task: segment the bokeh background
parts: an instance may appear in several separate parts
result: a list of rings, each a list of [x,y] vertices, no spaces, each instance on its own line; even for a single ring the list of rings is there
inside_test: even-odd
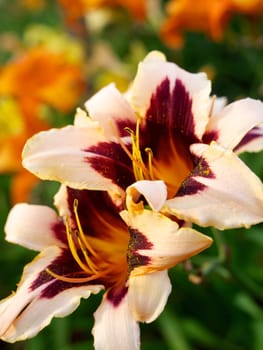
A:
[[[0,0],[0,299],[8,296],[11,291],[16,289],[24,265],[36,254],[21,247],[6,243],[4,237],[4,226],[8,212],[15,203],[23,201],[53,205],[53,196],[59,185],[52,182],[40,182],[21,167],[21,151],[26,139],[39,130],[62,126],[72,122],[76,106],[83,106],[84,101],[100,88],[113,80],[121,91],[125,90],[135,74],[138,62],[151,50],[156,49],[163,51],[171,61],[192,72],[205,71],[213,82],[213,94],[226,97],[229,102],[247,96],[263,100],[263,0],[257,0],[171,0],[167,1],[157,0],[142,1],[124,0]],[[263,224],[247,229],[221,231],[199,228],[203,232],[212,236],[215,242],[210,249],[171,270],[170,274],[173,285],[173,291],[164,312],[154,323],[141,325],[142,350],[263,350]],[[90,332],[93,325],[93,314],[102,298],[98,295],[82,302],[79,309],[65,319],[56,319],[35,338],[14,344],[0,343],[0,350],[93,350],[93,340]],[[263,179],[263,153],[242,155],[242,159]]]

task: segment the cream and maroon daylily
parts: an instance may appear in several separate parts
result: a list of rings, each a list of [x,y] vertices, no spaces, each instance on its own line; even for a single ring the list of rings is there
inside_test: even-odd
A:
[[[106,290],[101,304],[95,314],[95,324],[93,330],[95,350],[110,350],[121,349],[134,350],[139,349],[140,341],[138,322],[151,322],[162,312],[171,291],[171,284],[167,273],[167,269],[209,247],[212,239],[157,212],[159,204],[157,199],[164,201],[166,197],[166,187],[162,181],[152,181],[145,183],[138,182],[128,188],[125,209],[120,210],[107,192],[72,189],[62,186],[56,197],[55,203],[59,211],[59,215],[51,208],[39,205],[18,204],[11,210],[5,228],[7,241],[41,252],[32,262],[26,266],[17,291],[0,303],[0,339],[9,342],[13,342],[34,336],[44,327],[48,325],[53,317],[63,317],[74,311],[79,304],[81,298],[87,298],[92,294]],[[150,200],[146,208],[141,196]],[[145,193],[140,188],[147,189]]]
[[[39,133],[28,141],[23,152],[23,163],[26,168],[41,178],[59,181],[73,188],[109,191],[116,202],[122,202],[126,188],[136,181],[145,180],[162,180],[167,187],[167,199],[162,209],[162,213],[169,213],[185,221],[203,226],[214,226],[221,229],[253,225],[263,220],[263,187],[261,181],[236,155],[242,151],[259,151],[263,145],[262,131],[263,115],[263,102],[251,99],[242,99],[223,107],[222,102],[210,96],[211,84],[204,73],[192,74],[165,60],[164,56],[158,52],[152,52],[139,65],[137,74],[127,94],[121,94],[113,84],[105,87],[87,101],[85,105],[88,115],[82,110],[78,110],[74,125]]]

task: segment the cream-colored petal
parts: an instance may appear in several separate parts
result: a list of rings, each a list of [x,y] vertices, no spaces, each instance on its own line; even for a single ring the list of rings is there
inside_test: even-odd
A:
[[[250,130],[241,141],[235,149],[235,153],[238,154],[245,152],[258,152],[263,150],[263,124],[260,125]]]
[[[208,121],[208,114],[210,106],[210,101],[209,96],[211,89],[211,83],[207,78],[206,74],[202,73],[193,74],[186,71],[177,66],[176,63],[166,62],[164,55],[159,52],[153,51],[139,64],[138,71],[128,95],[131,103],[139,114],[144,117],[146,112],[150,105],[152,95],[155,93],[156,89],[164,80],[168,78],[170,82],[170,91],[174,88],[175,81],[178,79],[182,82],[192,101],[192,113],[194,120],[194,132],[197,137],[201,138],[205,130],[206,125]]]
[[[139,326],[132,316],[129,307],[127,293],[117,305],[107,298],[107,294],[106,293],[101,304],[94,315],[95,319],[95,324],[92,332],[94,336],[94,344],[95,350],[115,350],[119,349],[132,350],[140,350],[140,335]]]
[[[167,189],[165,183],[162,181],[154,181],[142,180],[136,182],[127,188],[127,197],[126,202],[128,209],[135,202],[139,199],[140,195],[143,195],[152,209],[155,211],[159,211],[165,203],[167,196]]]
[[[44,248],[54,245],[57,246],[65,246],[56,236],[55,226],[59,221],[57,214],[54,210],[46,206],[38,205],[33,205],[22,203],[14,206],[9,213],[5,226],[6,240],[13,243],[19,244],[25,247],[33,250],[40,251]]]
[[[238,227],[248,227],[263,220],[263,185],[261,181],[231,150],[228,150],[213,142],[210,146],[202,144],[196,144],[191,147],[193,153],[198,157],[202,157],[203,161],[195,173],[187,180],[182,188],[181,195],[167,201],[166,203],[172,213],[182,219],[203,226],[213,226],[222,229]],[[188,182],[190,186],[188,189]]]
[[[133,317],[139,322],[145,322],[149,323],[155,320],[160,314],[163,310],[166,304],[169,295],[172,289],[172,288],[168,274],[166,270],[139,276],[133,276],[132,272],[128,283],[129,288],[128,291],[128,298],[129,306],[131,310]]]
[[[87,115],[86,111],[82,110],[81,108],[77,108],[76,113],[74,119],[74,126],[82,128],[93,128],[95,129],[100,127],[100,125],[98,121],[93,120]]]
[[[218,113],[222,111],[222,109],[226,106],[227,102],[227,101],[226,97],[219,97],[213,96],[210,98],[211,106],[211,114],[213,115]]]
[[[66,186],[62,184],[59,189],[57,193],[54,196],[54,204],[55,206],[58,210],[60,216],[63,217],[70,217],[70,209],[68,205],[68,199],[67,188]]]
[[[42,295],[48,288],[52,289],[52,293],[54,293],[54,279],[49,279],[40,283],[36,286],[33,285],[38,280],[39,274],[43,271],[60,255],[61,251],[58,247],[49,247],[35,258],[32,262],[25,267],[23,275],[18,287],[17,291],[7,298],[1,301],[0,306],[0,339],[11,343],[29,338],[34,336],[41,330],[48,325],[53,317],[63,317],[69,314],[75,310],[79,304],[81,298],[88,298],[91,293],[98,293],[102,288],[102,286],[84,286],[77,283],[75,288],[70,285],[70,288],[59,291],[52,297]]]
[[[53,180],[61,182],[68,186],[79,189],[108,190],[117,190],[117,186],[108,178],[105,177],[93,168],[87,159],[96,156],[92,153],[86,150],[91,146],[95,146],[100,142],[106,141],[100,128],[84,128],[69,126],[61,129],[54,129],[36,134],[27,142],[23,151],[23,166],[34,174],[42,179]]]
[[[131,239],[129,249],[130,250],[128,263],[134,275],[141,275],[167,269],[197,254],[211,245],[212,241],[210,237],[206,236],[191,228],[185,227],[179,228],[178,224],[162,214],[147,210],[138,213],[134,212],[122,211],[120,215],[129,227],[131,234]]]
[[[215,134],[215,141],[225,147],[230,149],[234,149],[239,143],[246,134],[253,128],[263,123],[263,103],[258,100],[254,100],[250,98],[247,98],[242,100],[237,101],[230,104],[217,113],[213,115],[210,119],[207,128],[208,135],[210,133]]]
[[[118,136],[120,135],[122,130],[119,130],[119,124],[124,128],[126,122],[129,127],[131,122],[135,124],[137,119],[136,115],[128,103],[120,92],[116,88],[114,84],[110,84],[102,89],[88,100],[85,104],[91,118],[94,120],[98,121],[103,128],[104,132],[107,137]]]

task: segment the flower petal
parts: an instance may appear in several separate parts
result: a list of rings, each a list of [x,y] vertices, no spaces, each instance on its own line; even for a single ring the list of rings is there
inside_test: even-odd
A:
[[[175,63],[166,62],[164,55],[159,52],[154,51],[149,54],[139,65],[138,71],[128,95],[131,103],[135,109],[141,116],[145,116],[151,107],[152,100],[154,96],[158,99],[157,103],[160,107],[164,104],[163,97],[170,93],[169,109],[167,105],[167,110],[173,111],[174,114],[173,119],[180,118],[184,115],[187,120],[180,120],[180,124],[185,126],[185,132],[191,136],[195,135],[197,138],[201,138],[205,130],[208,119],[208,113],[210,105],[209,95],[211,88],[211,84],[204,73],[192,74],[180,68]],[[186,99],[189,103],[185,104]],[[163,84],[168,81],[169,84]],[[180,110],[181,113],[175,113]],[[176,120],[172,121],[176,124]]]
[[[16,293],[1,301],[0,306],[0,339],[11,343],[31,337],[35,336],[39,331],[49,324],[53,317],[63,317],[69,314],[75,310],[79,304],[81,298],[88,298],[91,293],[96,293],[100,291],[102,287],[94,285],[92,286],[85,286],[78,284],[68,284],[67,288],[60,285],[51,277],[44,279],[41,278],[41,273],[57,258],[61,255],[61,249],[54,247],[49,247],[35,258],[32,262],[25,267],[24,272]],[[48,289],[51,293],[47,294]]]
[[[37,205],[32,205],[21,203],[13,207],[9,213],[6,224],[5,223],[6,240],[10,242],[19,244],[30,249],[39,251],[51,245],[64,247],[63,241],[60,236],[61,232],[61,226],[64,226],[59,219],[55,211],[47,206]]]
[[[210,119],[207,128],[206,137],[212,134],[212,139],[223,146],[230,149],[234,149],[248,132],[253,128],[263,123],[263,104],[261,101],[248,98],[241,100],[237,101],[230,104],[224,108],[218,113],[213,115]]]
[[[165,183],[162,181],[154,181],[142,180],[136,182],[127,188],[127,196],[126,200],[127,207],[132,206],[133,203],[136,203],[140,196],[140,194],[144,196],[148,203],[154,211],[159,211],[165,203],[167,196],[167,189]]]
[[[262,124],[258,126],[253,128],[248,132],[234,149],[235,153],[239,154],[245,152],[258,152],[263,150],[263,126]]]
[[[183,261],[207,248],[211,245],[212,241],[210,237],[206,236],[191,228],[184,227],[180,228],[178,224],[174,221],[162,214],[147,210],[141,212],[134,212],[122,211],[120,215],[129,227],[130,235],[129,251],[128,256],[129,256],[128,265],[134,276],[141,275],[167,269]]]
[[[261,222],[263,218],[263,186],[260,180],[232,151],[228,150],[213,142],[210,146],[202,144],[196,144],[191,147],[192,151],[200,160],[192,175],[187,178],[178,192],[176,197],[166,202],[170,212],[184,220],[192,222],[202,226],[213,226],[222,229],[238,227],[244,226],[245,227]]]
[[[134,127],[136,123],[137,118],[134,112],[128,103],[120,92],[116,88],[114,84],[110,84],[102,89],[86,102],[85,105],[92,119],[98,121],[103,128],[106,136],[111,137],[117,133],[117,136],[127,136],[127,134],[124,130],[124,127]]]
[[[110,293],[105,294],[101,304],[95,313],[95,324],[92,332],[94,336],[94,344],[95,350],[114,350],[118,349],[133,350],[139,350],[140,346],[139,331],[139,327],[137,323],[133,318],[129,308],[127,293],[116,300],[109,297]]]
[[[30,171],[42,179],[54,180],[61,182],[71,187],[81,189],[116,190],[116,185],[109,179],[99,173],[90,163],[87,159],[89,157],[91,158],[95,155],[86,151],[90,146],[94,146],[101,142],[105,141],[103,134],[102,129],[98,128],[85,128],[70,126],[60,129],[55,129],[45,132],[41,132],[32,137],[26,144],[23,153],[23,166]]]
[[[95,128],[99,128],[100,126],[98,121],[95,121],[91,119],[83,109],[79,108],[77,108],[76,113],[74,119],[74,126],[79,127],[87,127],[91,128],[91,127]]]
[[[172,288],[168,274],[166,269],[165,271],[160,271],[153,273],[140,276],[135,276],[131,275],[129,279],[128,299],[130,308],[134,318],[136,321],[145,322],[149,323],[155,320],[160,314],[163,310],[166,304],[169,295],[172,289]]]

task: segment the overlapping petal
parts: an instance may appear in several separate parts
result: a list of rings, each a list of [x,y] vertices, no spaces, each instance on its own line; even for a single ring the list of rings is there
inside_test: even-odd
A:
[[[101,126],[103,127],[104,133],[106,137],[119,136],[128,135],[123,128],[128,127],[134,127],[136,123],[137,118],[134,112],[128,102],[124,98],[122,94],[117,90],[114,84],[110,84],[102,89],[87,101],[85,105],[89,114],[92,119],[98,121]]]
[[[124,211],[120,214],[129,227],[131,238],[130,248],[131,255],[135,257],[129,263],[134,275],[141,275],[169,268],[185,260],[207,248],[211,245],[212,241],[210,237],[206,236],[191,228],[184,227],[180,228],[176,222],[161,214],[148,210],[138,213],[131,213]]]
[[[53,317],[62,317],[74,311],[79,304],[81,298],[88,298],[91,293],[98,293],[102,286],[91,286],[75,285],[73,288],[70,284],[66,288],[58,285],[51,276],[45,273],[45,269],[51,265],[56,259],[60,257],[62,253],[62,249],[53,245],[41,252],[31,263],[26,266],[21,280],[16,293],[3,300],[0,304],[0,312],[1,318],[0,335],[1,339],[12,343],[18,340],[23,340],[27,338],[32,337],[38,333],[41,329],[48,325]]]
[[[150,205],[151,209],[158,212],[163,206],[167,198],[167,189],[165,183],[162,181],[152,181],[142,180],[134,183],[127,189],[126,194],[126,206],[132,210],[134,206],[133,204],[137,202],[142,194],[149,205]]]
[[[13,243],[19,244],[30,249],[40,251],[45,248],[53,245],[61,247],[65,246],[64,242],[60,240],[58,227],[62,224],[55,211],[47,206],[35,205],[30,205],[25,203],[21,203],[13,207],[8,216],[5,226],[6,240]]]
[[[103,176],[93,168],[87,160],[87,156],[91,158],[95,156],[92,152],[85,151],[91,145],[96,145],[101,142],[105,141],[101,127],[93,128],[84,128],[68,126],[61,129],[53,129],[48,132],[42,132],[32,137],[28,142],[23,152],[24,160],[22,164],[42,179],[50,179],[61,182],[69,186],[81,189],[86,188],[95,189],[112,190],[116,189],[116,185],[109,179]]]
[[[196,223],[202,226],[213,226],[221,229],[245,226],[246,227],[262,221],[263,203],[263,185],[259,178],[230,150],[224,148],[213,142],[210,146],[203,144],[195,144],[191,146],[192,151],[200,160],[196,168],[190,176],[184,182],[176,197],[168,200],[167,205],[172,213],[182,219],[188,221]]]
[[[206,130],[206,138],[210,135],[213,140],[220,144],[224,147],[233,150],[252,129],[262,124],[263,122],[263,104],[261,101],[248,98],[241,100],[232,103],[228,105],[216,114],[213,114],[209,120]],[[252,136],[249,141],[252,142]]]
[[[105,294],[102,303],[94,314],[95,320],[95,324],[92,332],[95,340],[94,345],[96,350],[114,350],[118,349],[139,350],[140,346],[140,333],[138,324],[130,312],[127,293],[114,296],[110,293]]]
[[[168,80],[167,89],[161,93],[163,101],[158,101],[156,108],[161,108],[161,103],[168,103],[166,112],[177,114],[173,109],[178,110],[183,110],[187,112],[185,115],[180,115],[180,120],[181,126],[187,125],[187,133],[195,135],[198,139],[203,135],[208,119],[208,113],[210,105],[209,95],[211,90],[211,83],[204,73],[193,74],[182,69],[175,64],[165,60],[165,56],[159,52],[152,52],[139,64],[138,71],[128,96],[131,104],[139,115],[144,119],[156,91],[163,84]],[[189,107],[186,103],[182,89],[185,89],[188,95],[189,103]],[[166,115],[162,117],[167,119],[172,118],[172,116]],[[167,101],[168,95],[171,95],[170,100]],[[172,122],[176,124],[176,119]],[[187,122],[184,118],[188,118]]]
[[[167,300],[172,288],[168,274],[166,270],[149,274],[140,276],[135,276],[134,277],[132,273],[129,281],[128,300],[130,309],[135,320],[149,323],[155,320],[160,314],[163,310],[166,304]]]
[[[262,151],[263,147],[263,124],[260,125],[253,128],[247,133],[236,147],[235,149],[235,153],[239,154],[245,152],[257,152]]]

